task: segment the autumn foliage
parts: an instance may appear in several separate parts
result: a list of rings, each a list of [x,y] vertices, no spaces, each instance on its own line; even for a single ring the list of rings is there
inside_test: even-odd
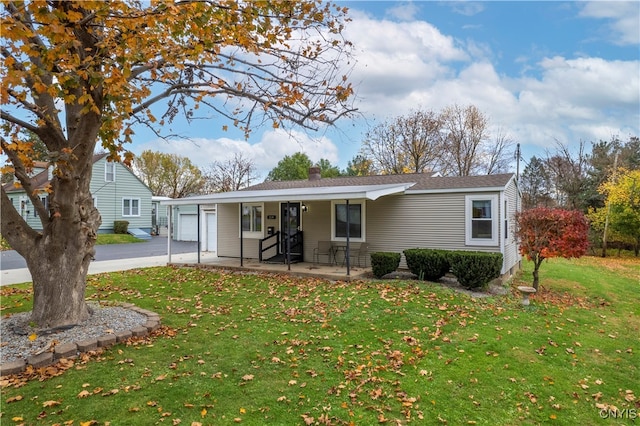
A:
[[[516,216],[517,226],[517,235],[520,242],[520,253],[530,260],[534,262],[533,281],[533,287],[537,289],[539,281],[538,271],[541,264],[544,259],[556,257],[577,258],[585,254],[588,247],[588,232],[589,226],[585,217],[580,211],[572,210],[541,208],[535,208],[521,212]]]
[[[19,212],[3,186],[0,190],[2,236],[24,257],[34,282],[33,322],[46,328],[80,323],[90,315],[84,296],[88,267],[95,254],[94,245],[102,219],[89,188],[96,146],[108,151],[110,161],[132,162],[133,154],[126,148],[140,128],[147,128],[161,138],[174,138],[170,124],[179,116],[189,122],[204,118],[225,131],[231,124],[247,137],[252,129],[265,124],[274,128],[293,127],[316,130],[354,112],[352,87],[348,80],[352,45],[341,35],[347,20],[347,9],[321,1],[241,2],[234,0],[210,1],[76,1],[4,1],[0,10],[0,100],[1,152],[8,160],[2,172],[12,173],[28,199],[38,223],[33,225]],[[47,162],[53,178],[41,189],[31,181],[35,159]],[[44,153],[35,150],[36,144],[44,147]]]

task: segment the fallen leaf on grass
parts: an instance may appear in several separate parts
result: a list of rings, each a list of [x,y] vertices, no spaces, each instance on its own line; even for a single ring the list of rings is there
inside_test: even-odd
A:
[[[16,395],[18,396],[11,397],[6,400],[6,403],[10,403],[19,401],[23,399],[24,398],[20,395]]]
[[[250,381],[253,380],[254,376],[255,375],[249,374],[245,374],[247,375],[242,376],[242,380],[246,381]]]
[[[49,400],[42,403],[43,407],[51,407],[56,406],[61,404],[61,402],[59,401]]]
[[[82,390],[77,396],[79,398],[85,398],[91,395],[91,393],[86,390]]]

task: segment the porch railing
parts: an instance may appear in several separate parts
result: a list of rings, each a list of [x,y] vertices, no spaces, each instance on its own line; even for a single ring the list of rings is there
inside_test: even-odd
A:
[[[286,244],[286,235],[277,230],[275,233],[259,240],[259,261],[262,262],[264,258],[264,252],[265,252],[275,247],[277,248],[277,255],[281,255],[285,254],[285,250],[283,250],[284,244]],[[297,231],[297,232],[288,236],[290,245],[289,249],[294,261],[303,261],[303,250],[304,246],[303,241],[303,231]],[[286,259],[284,261],[286,264]]]
[[[277,247],[277,252],[279,255],[281,251],[280,249],[281,245],[280,244],[280,231],[276,231],[275,233],[264,238],[259,240],[259,261],[262,262],[263,260],[263,253],[268,250],[274,247]],[[264,246],[267,241],[272,240],[272,242],[275,237],[275,242],[265,247]]]

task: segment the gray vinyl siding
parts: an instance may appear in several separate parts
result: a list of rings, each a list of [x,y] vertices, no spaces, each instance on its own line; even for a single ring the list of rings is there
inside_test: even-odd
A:
[[[516,210],[522,208],[517,189],[516,181],[512,179],[504,192],[508,204],[507,207],[507,219],[508,233],[507,237],[504,241],[504,261],[502,273],[505,274],[512,268],[516,266],[515,270],[519,264],[521,257],[518,251],[517,241],[515,237],[515,218]],[[504,228],[502,236],[504,238]]]
[[[330,215],[331,203],[327,201],[304,202],[308,208],[308,212],[302,212],[301,226],[304,240],[304,261],[313,262],[313,251],[319,240],[331,240],[331,219]],[[218,204],[218,257],[240,257],[239,218],[239,204]],[[277,202],[264,203],[264,223],[263,236],[267,236],[268,227],[273,226],[276,231],[280,231],[280,207],[281,203]],[[259,240],[255,238],[243,238],[243,257],[257,259],[259,256]],[[266,252],[265,257],[276,253]],[[268,216],[275,216],[275,219],[269,219]]]
[[[139,180],[133,173],[120,163],[115,163],[115,182],[105,182],[105,169],[106,157],[94,162],[92,177],[90,185],[92,196],[97,199],[97,206],[102,218],[102,223],[98,231],[103,233],[113,232],[114,221],[125,220],[129,222],[128,228],[139,228],[148,232],[151,230],[152,216],[151,190]],[[131,216],[123,217],[122,210],[123,198],[136,199],[140,200],[139,208],[141,216]]]
[[[371,252],[385,251],[402,253],[405,249],[419,247],[452,250],[466,250],[492,252],[500,252],[504,239],[505,258],[503,273],[509,270],[519,259],[513,235],[513,216],[516,206],[514,182],[503,192],[473,192],[474,196],[492,196],[499,195],[496,216],[498,223],[498,243],[494,246],[473,246],[465,244],[465,197],[468,193],[411,194],[387,196],[374,201],[366,201],[365,235],[364,240],[369,243]],[[331,201],[304,202],[309,211],[302,213],[301,228],[304,234],[304,261],[313,262],[313,251],[320,240],[331,240]],[[239,218],[239,204],[219,204],[218,209],[218,257],[240,257]],[[267,228],[272,225],[276,231],[280,229],[280,203],[264,203],[264,224],[263,235],[267,236]],[[258,258],[258,238],[244,238],[244,258]],[[503,214],[505,198],[508,203],[508,218],[509,234],[507,239],[504,238],[504,227]],[[276,219],[268,219],[268,215],[275,215]],[[403,257],[401,267],[407,267]]]

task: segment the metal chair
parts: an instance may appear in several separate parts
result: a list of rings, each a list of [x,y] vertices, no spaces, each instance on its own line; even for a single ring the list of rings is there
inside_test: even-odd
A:
[[[327,263],[330,264],[332,263],[332,258],[334,255],[332,245],[330,241],[318,241],[318,245],[313,251],[313,256],[314,264],[318,264],[321,256],[327,256]]]
[[[353,258],[357,259],[357,265],[362,268],[361,259],[365,258],[364,259],[364,266],[366,269],[367,265],[367,260],[369,256],[369,243],[363,242],[356,251],[350,252],[350,259]]]

